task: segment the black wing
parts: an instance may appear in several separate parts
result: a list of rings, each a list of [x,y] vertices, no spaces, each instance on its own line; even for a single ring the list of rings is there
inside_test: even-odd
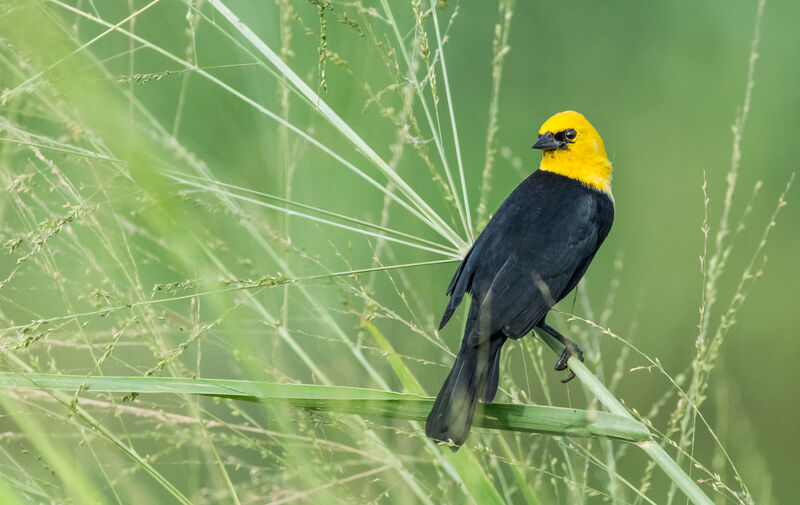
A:
[[[473,300],[468,318],[464,344],[477,345],[499,332],[510,338],[521,338],[542,320],[550,308],[572,290],[583,275],[610,228],[613,217],[613,203],[607,195],[585,187],[579,182],[550,172],[537,171],[524,181],[503,203],[458,268],[448,289],[451,298],[441,323],[445,324],[467,291],[473,294]]]

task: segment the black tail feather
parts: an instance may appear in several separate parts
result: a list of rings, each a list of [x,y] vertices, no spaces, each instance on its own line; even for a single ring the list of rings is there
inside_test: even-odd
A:
[[[439,325],[440,330],[445,326],[452,316],[457,307],[460,303],[463,297],[464,296],[453,296],[449,301],[447,306],[445,310]]]
[[[491,361],[489,366],[487,382],[483,397],[484,402],[489,403],[494,400],[499,384],[499,370],[501,350],[503,345],[507,339],[504,335],[499,337],[496,335],[497,341],[493,341],[489,357]]]
[[[452,449],[456,450],[467,440],[479,397],[489,402],[493,399],[497,390],[499,375],[499,359],[501,347],[507,338],[503,335],[496,335],[486,345],[476,348],[463,345],[453,366],[438,395],[426,422],[426,435],[434,440],[453,444]]]

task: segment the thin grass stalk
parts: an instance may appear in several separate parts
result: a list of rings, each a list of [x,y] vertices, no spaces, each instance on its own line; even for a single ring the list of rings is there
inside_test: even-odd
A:
[[[289,284],[284,284],[285,287],[289,286],[287,285]],[[711,345],[709,348],[709,351],[711,351]],[[730,249],[726,248],[725,251],[727,251]],[[725,256],[723,254],[723,260]],[[737,294],[739,293],[737,290]],[[722,316],[725,317],[725,315]],[[691,456],[690,459],[691,461]],[[131,103],[133,103],[132,101]],[[504,488],[505,490],[505,487]]]
[[[346,343],[356,358],[377,383],[383,387],[387,387],[380,376],[365,359],[360,350],[349,341],[346,335],[325,309],[305,290],[301,287],[301,291],[312,304],[321,314],[325,323]],[[290,271],[281,258],[265,240],[258,234],[250,223],[245,223],[256,241],[265,249],[284,271]],[[181,62],[181,60],[160,48],[151,44],[119,27],[117,30],[130,37],[134,37],[142,43],[175,61]],[[200,70],[200,73],[257,108],[260,106],[215,78]],[[300,347],[295,344],[285,328],[278,328],[279,333],[290,345],[299,356],[303,357],[305,354]],[[89,18],[98,23],[110,26],[110,24],[101,19],[95,18],[81,11],[54,0],[57,4],[82,16]],[[313,369],[317,370],[318,377],[327,381],[321,372],[306,355],[304,362]],[[256,304],[256,309],[268,320],[274,320],[268,312],[260,304]],[[271,114],[268,110],[262,108],[264,113]],[[291,128],[297,130],[293,126],[286,124]],[[322,145],[323,150],[328,149]],[[224,269],[222,264],[217,264]],[[401,200],[399,203],[404,204]]]
[[[438,107],[440,99],[437,77],[436,66],[440,52],[436,51],[431,51],[429,38],[424,26],[424,21],[428,14],[435,16],[434,7],[427,10],[420,9],[421,0],[412,0],[411,4],[415,20],[417,36],[411,50],[413,55],[419,54],[426,67],[426,75],[417,86],[419,98],[424,107],[429,106],[422,90],[426,83],[429,88],[433,104],[433,117],[427,117],[434,142],[438,142],[437,149],[441,149],[439,155],[444,158],[442,163],[447,181],[449,194],[445,192],[445,201],[451,200],[455,206],[463,228],[467,234],[470,224],[466,217],[469,210],[460,199],[455,178],[450,167],[443,145],[442,123]],[[413,74],[416,81],[416,67],[409,65],[409,74]],[[435,172],[434,179],[438,178],[438,172]],[[421,133],[417,123],[416,130]],[[407,51],[404,45],[402,51]]]
[[[7,460],[10,463],[4,473],[4,478],[0,479],[0,486],[5,486],[9,485],[25,494],[28,499],[32,496],[42,499],[54,500],[35,479],[29,479],[26,483],[12,476],[12,474],[25,474],[27,473],[23,465],[4,447],[0,445],[0,452]],[[10,494],[14,491],[10,488],[6,488],[0,491],[0,498],[4,499],[0,503],[6,503],[5,498],[8,497],[8,503],[18,504],[22,502],[13,501]],[[27,505],[28,502],[21,505]]]
[[[50,395],[65,407],[71,410],[87,423],[91,427],[109,441],[120,449],[176,499],[180,503],[184,505],[191,505],[191,501],[186,497],[167,479],[152,466],[146,459],[141,457],[136,451],[127,445],[76,403],[73,403],[72,398],[58,391],[51,391]],[[31,370],[30,366],[13,354],[7,353],[4,358],[13,362],[15,366],[27,371]],[[42,453],[47,454],[52,452],[43,447]],[[93,503],[100,503],[96,498],[89,501]],[[33,442],[37,441],[39,437],[30,437]],[[18,423],[24,428],[30,420],[25,423]],[[21,377],[20,373],[16,373],[17,377]],[[71,390],[78,390],[79,386]]]
[[[445,94],[447,101],[455,152],[458,166],[463,202],[465,227],[465,231],[467,235],[467,242],[472,242],[474,236],[472,220],[466,184],[466,179],[459,140],[452,95],[450,87],[444,51],[444,42],[440,30],[437,12],[434,4],[436,0],[431,0],[431,16],[433,19],[437,41],[440,66],[442,70],[442,74],[445,86]]]
[[[405,45],[404,39],[389,4],[388,0],[381,0],[382,9],[391,26],[407,69],[407,77],[419,99],[419,103],[422,107],[442,164],[448,183],[450,193],[460,218],[466,230],[469,226],[466,219],[466,213],[461,204],[444,148],[443,142],[429,105],[422,91],[422,87],[414,72],[415,67],[411,56]],[[420,15],[417,15],[418,30],[422,30]]]
[[[231,281],[237,285],[226,288],[193,293],[160,299],[135,301],[125,304],[101,308],[96,310],[33,320],[26,324],[10,326],[2,329],[1,335],[6,335],[18,331],[22,331],[64,321],[78,321],[84,318],[95,316],[105,316],[113,312],[160,304],[229,293],[238,291],[296,284],[301,282],[357,275],[368,273],[410,268],[414,267],[457,262],[457,259],[446,259],[397,265],[379,266],[313,275],[295,278],[266,276],[260,279],[243,281]],[[190,283],[195,284],[196,280]]]
[[[755,66],[758,56],[758,47],[760,39],[760,26],[766,0],[759,0],[755,22],[754,35],[749,56],[747,80],[743,105],[737,118],[732,128],[733,134],[733,140],[731,166],[726,178],[727,184],[723,205],[722,214],[715,239],[715,252],[707,262],[707,280],[702,294],[704,302],[701,306],[700,332],[697,341],[698,352],[697,363],[703,363],[707,357],[703,355],[707,349],[707,337],[711,316],[711,310],[717,299],[716,283],[724,268],[727,257],[724,241],[729,234],[729,216],[736,185],[741,157],[741,143],[744,127],[749,114],[752,90],[754,86],[754,78]],[[690,395],[695,402],[702,379],[699,369],[693,373],[698,377],[693,377]],[[706,224],[703,229],[708,229]]]
[[[368,439],[381,449],[385,457],[406,480],[411,490],[421,502],[427,505],[434,505],[428,496],[423,490],[405,467],[405,463],[398,458],[393,452],[386,447],[375,432],[366,426],[361,426]],[[315,375],[323,384],[333,384],[330,380],[306,354],[302,348],[298,346],[285,327],[278,327],[279,334],[306,363],[311,370],[316,370]],[[328,321],[329,327],[339,334],[340,338],[346,343],[357,359],[364,360],[361,352],[345,337],[343,332],[323,307],[318,304],[315,299],[302,290],[309,301],[317,307],[325,320]],[[366,364],[365,368],[373,377],[380,386],[387,390],[388,386],[372,367]],[[450,464],[445,463],[445,467],[455,479],[461,481],[460,477]],[[272,317],[259,303],[258,307],[268,318]],[[274,256],[273,260],[280,261],[279,257]]]
[[[107,23],[107,29],[81,45],[72,51],[65,57],[49,65],[44,69],[38,72],[22,83],[17,88],[25,89],[29,87],[37,80],[42,78],[45,74],[70,57],[85,51],[87,48],[103,38],[113,31],[121,29],[122,25],[129,22],[152,7],[157,4],[160,0],[152,0],[151,2],[134,12],[115,24]],[[131,32],[126,30],[130,34]]]
[[[458,251],[440,243],[387,227],[386,225],[373,223],[299,202],[267,193],[221,182],[217,180],[166,170],[162,170],[165,176],[179,182],[213,192],[218,190],[199,184],[203,182],[255,195],[290,206],[310,211],[359,225],[420,242],[433,246],[442,251],[451,251],[452,256],[458,256]],[[240,198],[240,196],[232,192],[224,192],[229,196]],[[285,212],[290,212],[288,208],[284,207]]]
[[[93,228],[98,237],[101,241],[109,254],[120,264],[123,264],[122,258],[118,257],[109,239],[106,235],[103,228],[90,216],[87,217],[90,228]],[[59,176],[63,185],[67,187],[71,192],[71,197],[79,201],[82,199],[75,190],[63,176]],[[89,346],[91,356],[95,363],[95,369],[99,371],[100,362],[107,356],[108,352],[99,360],[91,351],[91,346]],[[79,245],[78,250],[85,252],[84,256],[89,259],[90,264],[97,262],[91,260],[92,256],[91,252]],[[128,277],[131,284],[138,287],[138,293],[143,295],[143,291],[140,284],[135,281],[135,278]],[[130,249],[123,235],[123,241],[126,245],[131,263],[135,266],[133,259],[130,255]],[[55,164],[49,163],[52,168],[54,173],[58,174]],[[150,327],[154,335],[158,333],[158,329]],[[224,467],[221,467],[223,474],[226,474]],[[48,163],[44,158],[40,158],[45,162]],[[124,274],[128,275],[127,270]],[[163,340],[161,343],[163,349]],[[104,472],[101,467],[101,472],[106,473]],[[148,319],[145,323],[149,323]],[[65,200],[70,200],[66,197]],[[70,312],[75,312],[70,309]]]
[[[200,19],[189,7],[186,15],[187,23],[187,27],[186,31],[190,40],[186,47],[185,56],[186,61],[192,62],[194,66],[198,66],[196,46],[196,34]],[[181,86],[177,102],[175,115],[173,121],[173,125],[170,133],[172,137],[178,137],[182,121],[189,81],[191,74],[190,72],[184,72],[181,79]],[[131,48],[134,40],[130,40]],[[128,94],[133,95],[132,89]],[[130,102],[134,107],[134,101]]]
[[[600,459],[600,458],[593,454],[588,447],[585,448],[576,444],[572,444],[576,452],[586,458],[587,463],[592,463],[598,468],[610,474],[613,470],[605,465]],[[616,478],[629,489],[636,493],[637,499],[643,500],[652,505],[658,505],[654,501],[649,498],[630,482],[623,477],[617,474]],[[611,499],[611,503],[627,503],[627,501],[623,499],[615,498],[611,491],[607,496]],[[584,480],[588,480],[588,471],[584,475]],[[580,497],[585,500],[585,493]],[[583,492],[587,491],[584,487]]]
[[[726,176],[727,185],[722,212],[715,240],[715,250],[706,267],[703,259],[705,285],[702,293],[700,330],[696,342],[697,356],[693,363],[693,372],[688,394],[694,409],[686,409],[681,420],[678,447],[684,449],[690,443],[694,445],[697,407],[704,401],[703,393],[716,360],[709,350],[708,333],[713,307],[717,299],[717,282],[723,271],[729,253],[725,252],[724,240],[729,234],[729,216],[736,187],[741,157],[741,142],[744,129],[749,113],[760,37],[760,27],[766,0],[759,0],[754,26],[754,33],[749,54],[747,79],[743,105],[733,127],[733,142],[730,169]],[[675,495],[674,483],[668,492],[667,505],[671,505]],[[707,249],[708,225],[704,221],[704,249]],[[679,451],[676,456],[676,461],[680,465],[684,456]],[[707,207],[708,201],[707,195],[704,202]]]
[[[295,157],[290,151],[289,130],[283,125],[279,125],[279,134],[280,156],[283,196],[286,201],[291,201],[294,173],[296,165]],[[291,25],[294,15],[294,8],[292,0],[278,0],[280,14],[281,56],[284,62],[288,63],[293,54],[291,47],[293,35]],[[282,85],[279,90],[281,107],[280,114],[288,123],[290,108],[290,86]],[[283,303],[281,309],[281,326],[289,327],[290,307],[289,285],[283,288]],[[285,213],[282,233],[287,237],[291,237],[291,216]],[[289,252],[287,251],[284,261],[288,266],[290,263]],[[384,198],[388,199],[385,194]]]
[[[527,481],[524,474],[517,465],[510,465],[517,486],[527,505],[539,505],[539,501],[536,497]],[[500,437],[499,440],[503,451],[507,458],[511,459],[513,456],[513,451],[511,447],[508,443],[505,437]]]
[[[495,27],[495,36],[493,40],[492,86],[488,118],[488,125],[485,151],[486,151],[481,183],[479,201],[477,211],[477,229],[482,229],[488,220],[488,199],[491,188],[491,180],[497,149],[495,136],[498,130],[499,104],[500,88],[502,76],[503,65],[506,55],[510,49],[508,42],[513,14],[514,0],[500,0],[499,5],[499,14],[501,19]]]
[[[35,451],[43,455],[42,461],[55,478],[59,481],[63,491],[70,500],[75,500],[79,502],[103,504],[108,503],[97,490],[93,482],[87,476],[81,468],[76,468],[68,458],[62,457],[66,451],[59,440],[50,440],[50,434],[41,423],[39,418],[28,411],[22,410],[18,401],[0,394],[0,405],[4,412],[4,417],[8,417],[19,427],[21,434],[25,436]],[[4,477],[0,481],[4,486],[6,481]]]
[[[550,405],[554,405],[550,391],[550,386],[544,371],[542,347],[536,346],[525,346],[520,342],[521,349],[530,357],[538,382],[540,388],[544,396],[546,404]],[[565,481],[574,482],[580,482],[576,474],[570,457],[569,450],[565,443],[558,441],[557,445],[564,462],[566,475]],[[573,489],[580,490],[579,486]]]
[[[652,437],[637,444],[667,475],[675,486],[682,490],[688,499],[695,505],[714,505],[712,501],[666,452],[659,444],[654,441]],[[635,419],[628,411],[616,398],[574,354],[568,361],[568,367],[574,372],[576,376],[609,411],[620,416]],[[548,334],[542,333],[541,337],[554,352],[559,355],[563,352],[565,346]]]
[[[581,321],[591,327],[599,330],[604,334],[622,343],[632,350],[649,363],[649,366],[640,368],[654,369],[663,375],[683,402],[687,403],[688,407],[696,411],[696,415],[725,456],[729,464],[736,470],[730,457],[725,450],[721,441],[714,431],[709,423],[697,407],[691,401],[687,393],[683,390],[679,381],[683,381],[680,377],[674,378],[667,373],[658,359],[651,358],[626,340],[609,329],[601,327],[596,323],[590,320],[574,315],[570,315],[571,320]],[[660,435],[663,440],[667,441],[674,445],[668,436],[656,432],[651,428],[653,434]],[[699,468],[700,466],[698,462],[690,457],[691,461]],[[686,451],[682,451],[678,448],[685,457],[687,455]],[[665,395],[664,402],[671,395]],[[741,475],[737,478],[741,479]]]
[[[603,442],[603,448],[606,454],[606,461],[604,466],[608,473],[609,485],[609,494],[613,503],[619,502],[618,491],[618,475],[616,471],[616,461],[613,448],[610,443]],[[594,320],[594,312],[590,304],[586,286],[586,280],[579,283],[577,296],[580,297],[584,312],[589,320]],[[599,321],[600,325],[605,326],[610,316],[610,307],[613,306],[613,300],[619,283],[612,280],[608,293],[604,311]],[[594,349],[592,353],[596,356],[600,357],[600,331],[596,328],[590,326],[589,333],[592,335],[594,343]],[[606,383],[602,362],[598,359],[593,364],[595,367],[595,374],[598,379]],[[615,267],[617,275],[621,269],[621,261],[618,256]],[[593,400],[590,406],[594,406],[597,400]],[[609,389],[613,390],[613,386]]]
[[[433,228],[458,247],[462,246],[464,242],[428,204],[425,200],[421,197],[345,122],[290,68],[281,59],[277,54],[244,23],[220,0],[209,0],[210,4],[224,17],[275,67],[305,96],[316,106],[321,115],[335,127],[382,173],[394,182],[401,191],[415,206],[422,213]]]
[[[419,244],[391,236],[374,232],[340,223],[288,208],[284,206],[272,204],[242,195],[212,187],[207,186],[179,177],[166,175],[171,179],[197,188],[254,204],[277,211],[289,216],[301,217],[308,220],[347,230],[356,233],[382,239],[422,250],[439,254],[448,257],[453,257],[455,253]],[[312,208],[314,211],[341,218],[342,215],[292,202],[271,195],[261,194],[260,196],[277,200],[285,204],[292,204],[298,207]],[[351,218],[348,221],[354,221],[360,225],[374,229],[380,226]],[[395,232],[389,229],[382,230],[400,235],[407,235],[400,232]],[[411,237],[417,240],[425,240],[416,238]]]
[[[416,66],[409,62],[408,53],[403,40],[396,41],[401,47],[410,77],[418,93],[418,97],[425,110],[429,126],[440,156],[448,184],[449,195],[445,195],[454,203],[463,227],[465,231],[469,228],[469,223],[466,218],[466,213],[469,209],[459,199],[458,190],[443,147],[441,121],[438,106],[440,99],[437,80],[436,63],[439,55],[438,51],[432,51],[428,34],[424,26],[425,19],[428,15],[435,16],[435,8],[432,4],[427,10],[421,8],[421,0],[411,0],[411,8],[414,18],[416,36],[412,45],[411,53],[416,59],[417,53],[426,66],[425,76],[420,83],[416,81]],[[433,116],[429,115],[427,108],[428,104],[422,89],[426,82],[429,88],[433,104]],[[390,18],[390,23],[396,27],[395,18]]]
[[[360,363],[376,381],[386,387],[381,378],[374,369],[364,358],[360,350],[349,341],[345,333],[328,312],[307,290],[300,286],[299,290],[321,315],[326,323],[348,347]],[[252,223],[246,222],[244,226],[255,240],[269,255],[278,265],[282,271],[292,276],[291,270],[282,258],[266,240],[261,236]],[[329,382],[325,376],[294,340],[284,326],[278,329],[279,334],[292,348],[311,369],[316,371],[318,377],[325,382]],[[271,117],[275,117],[280,123],[280,118],[226,84],[201,70],[197,70],[200,74]],[[136,36],[118,28],[117,30],[130,37],[134,37],[143,44],[175,61],[184,63],[180,59],[158,47]],[[178,146],[170,144],[173,148],[178,147],[179,153],[201,173],[210,178],[211,174],[203,165],[197,164],[191,156]],[[394,194],[386,192],[384,188],[364,174],[367,178],[390,197],[415,214],[417,212]],[[52,0],[58,4],[80,15],[99,23],[109,25],[104,20],[90,16],[83,12],[63,4],[57,0]],[[302,133],[306,139],[314,143],[327,152],[333,153],[326,147],[288,123],[282,123],[293,131]],[[271,315],[260,303],[254,302],[255,309],[269,321],[276,321]],[[159,124],[144,108],[140,107],[140,111],[144,114],[159,131],[163,131]],[[228,199],[224,196],[220,199],[230,209],[238,213],[239,209]],[[223,272],[227,270],[221,261],[215,260],[216,264]],[[214,257],[210,250],[201,245],[210,257]],[[169,135],[164,131],[165,136]]]
[[[462,247],[463,242],[450,230],[451,234],[441,228],[421,211],[396,195],[387,191],[385,187],[367,174],[319,141],[315,139],[301,129],[285,120],[279,115],[273,112],[207,72],[138,36],[120,27],[115,27],[114,30],[128,37],[132,38],[141,44],[205,78],[287,128],[343,165],[377,189],[387,195],[412,214],[451,242],[456,247]],[[58,0],[48,0],[52,3],[104,26],[114,27],[115,25],[73,7]]]
[[[406,143],[406,130],[403,128],[398,128],[395,142],[390,148],[393,157],[389,160],[389,165],[396,170],[402,157]],[[411,108],[414,96],[413,92],[409,87],[401,88],[400,94],[403,105],[398,116],[395,121],[398,125],[407,123],[408,118],[411,114]],[[388,226],[391,206],[391,202],[388,198],[384,197],[381,209],[380,218],[380,226],[384,227]],[[387,246],[387,242],[382,239],[378,239],[375,244],[373,250],[373,263],[377,265],[380,264],[379,259]],[[364,299],[360,317],[361,321],[365,321],[370,317],[372,310],[367,300]],[[368,292],[373,292],[377,275],[374,273],[369,276],[366,285]],[[361,340],[363,333],[363,329],[359,329],[358,339]],[[424,392],[421,387],[419,391]],[[392,184],[390,180],[388,184]]]
[[[413,481],[413,479],[409,484],[412,489],[414,489],[417,494],[421,499],[421,501],[426,502],[424,503],[429,503],[429,499],[428,501],[426,495],[420,493],[420,491]],[[398,471],[399,469],[401,473],[405,475],[406,474],[401,467],[398,466]],[[372,433],[368,430],[367,430],[366,434],[370,435]]]
[[[84,156],[99,160],[120,163],[123,161],[99,152],[94,151],[63,142],[28,131],[13,123],[6,117],[0,116],[0,129],[7,129],[29,139],[34,139],[39,141],[35,143],[25,139],[19,138],[10,138],[0,137],[0,142],[7,142],[53,150],[77,156]]]

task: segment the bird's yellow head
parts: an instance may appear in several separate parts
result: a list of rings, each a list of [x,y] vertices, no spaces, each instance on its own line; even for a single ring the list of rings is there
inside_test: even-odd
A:
[[[582,114],[574,111],[563,111],[548,119],[539,130],[539,138],[532,147],[544,151],[540,169],[560,174],[577,180],[589,186],[611,195],[611,164],[607,156],[602,139],[595,129]]]

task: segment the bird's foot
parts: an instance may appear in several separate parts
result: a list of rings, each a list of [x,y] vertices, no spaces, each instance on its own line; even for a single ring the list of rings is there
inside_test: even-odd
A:
[[[567,369],[567,361],[573,354],[577,356],[582,363],[584,361],[583,352],[577,344],[567,339],[566,338],[565,347],[561,355],[557,361],[554,367],[556,371],[561,371]],[[564,379],[560,381],[563,383],[567,383],[575,377],[574,371],[569,370],[569,375]]]
[[[577,344],[563,336],[556,330],[543,322],[538,327],[562,343],[565,347],[554,367],[556,371],[561,371],[567,369],[567,361],[573,354],[577,356],[582,363],[584,361],[583,352]],[[568,376],[560,382],[567,383],[575,377],[575,374],[570,370]]]

